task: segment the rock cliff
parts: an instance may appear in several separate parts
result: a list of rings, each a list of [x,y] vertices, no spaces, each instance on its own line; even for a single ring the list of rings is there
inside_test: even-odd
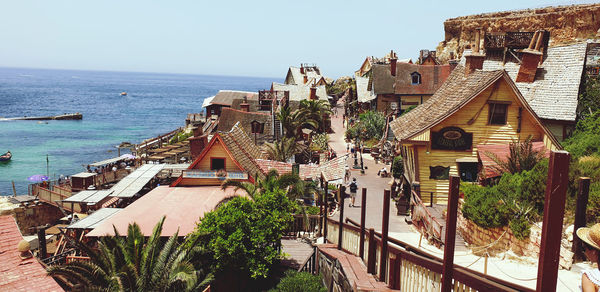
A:
[[[449,19],[444,22],[445,38],[437,47],[437,55],[439,60],[445,63],[451,58],[451,54],[455,57],[460,57],[465,49],[470,47],[474,40],[474,34],[477,28],[481,28],[485,32],[509,32],[545,30],[550,31],[550,46],[554,46],[573,42],[577,40],[596,38],[600,25],[600,4],[585,4],[580,5],[549,7],[533,9],[499,12],[465,16]]]

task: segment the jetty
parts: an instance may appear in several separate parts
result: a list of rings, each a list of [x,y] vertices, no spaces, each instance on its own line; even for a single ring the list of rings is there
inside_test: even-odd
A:
[[[0,118],[0,121],[22,120],[82,120],[82,114],[77,112],[78,113],[66,113],[61,115],[49,116],[36,116],[30,117],[24,116],[26,117],[3,118]]]

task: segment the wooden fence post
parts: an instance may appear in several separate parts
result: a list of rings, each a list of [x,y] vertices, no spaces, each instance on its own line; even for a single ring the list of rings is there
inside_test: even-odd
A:
[[[591,178],[587,177],[581,177],[579,181],[579,186],[576,204],[575,219],[573,232],[575,233],[579,227],[586,227],[586,212],[588,200],[589,190]],[[574,254],[574,261],[580,261],[585,259],[582,247],[582,240],[577,236],[573,235],[572,251]]]
[[[453,264],[455,243],[457,216],[458,202],[460,182],[460,177],[453,175],[450,177],[449,194],[446,219],[446,228],[444,250],[441,292],[448,292],[452,290],[453,268]]]
[[[323,229],[324,243],[327,243],[327,236],[328,232],[327,228],[328,222],[328,190],[326,190],[324,195],[323,206],[324,211],[323,222]]]
[[[565,151],[552,151],[550,158],[544,208],[544,216],[542,230],[537,279],[536,291],[555,291],[557,282],[562,230],[566,197],[566,192],[568,184],[568,177],[570,154]]]
[[[368,263],[367,272],[371,274],[375,274],[376,249],[377,245],[376,241],[375,240],[375,232],[373,228],[369,228],[369,240],[368,253],[367,257],[368,257],[367,265]]]
[[[366,217],[365,219],[366,211],[366,200],[367,190],[366,188],[362,188],[362,192],[361,211],[360,231],[359,252],[359,257],[364,260],[364,250],[365,230],[365,223]]]
[[[390,194],[390,190],[384,190],[383,206],[382,223],[382,246],[381,250],[379,270],[380,274],[380,281],[385,282],[386,280],[386,273],[388,254],[388,240],[389,222]]]
[[[340,201],[339,203],[340,205],[340,211],[338,229],[339,227],[338,242],[338,247],[337,245],[338,250],[341,250],[342,248],[343,228],[344,222],[343,223],[344,213],[345,193],[345,189],[342,185],[338,190],[338,193]]]

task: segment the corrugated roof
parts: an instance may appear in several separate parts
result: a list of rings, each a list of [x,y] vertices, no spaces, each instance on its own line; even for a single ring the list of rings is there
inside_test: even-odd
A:
[[[488,153],[494,154],[497,158],[501,160],[505,160],[509,155],[510,149],[508,144],[489,145],[479,144],[477,147],[478,157],[481,161],[483,166],[482,172],[484,173],[486,179],[502,175],[497,173],[497,169],[498,165],[493,159],[489,157]],[[533,150],[537,151],[542,150],[546,150],[544,154],[545,157],[549,157],[550,153],[545,146],[543,142],[532,142],[532,146]]]
[[[75,194],[70,197],[63,200],[63,202],[84,203],[91,205],[95,205],[107,197],[113,190],[85,190]]]
[[[442,120],[446,116],[458,110],[463,105],[480,92],[492,84],[503,76],[504,71],[500,70],[492,71],[484,71],[478,70],[465,77],[464,67],[459,64],[439,90],[428,100],[414,109],[391,122],[390,126],[397,140],[406,139],[422,131],[431,127]]]
[[[586,53],[587,43],[584,42],[575,44],[563,46],[551,47],[547,48],[547,55],[543,63],[538,66],[538,71],[534,83],[520,82],[515,82],[517,87],[534,111],[540,118],[545,119],[569,121],[575,121],[579,90],[582,78]],[[504,69],[514,82],[520,67],[520,63],[510,62],[504,64],[501,58],[493,59],[487,57],[483,64],[483,70],[497,70]],[[464,64],[464,58],[462,58],[460,63]]]
[[[117,157],[108,159],[90,164],[91,167],[97,167],[113,163],[121,161],[126,159],[125,157],[119,156],[121,157]]]
[[[52,277],[48,276],[46,270],[38,261],[35,257],[22,260],[17,249],[18,244],[23,238],[14,218],[10,215],[0,216],[0,291],[64,291]]]
[[[215,96],[210,96],[212,97],[208,97],[203,100],[202,108],[205,108],[210,105]]]
[[[71,177],[82,178],[86,178],[94,176],[98,175],[96,174],[98,173],[84,172],[80,172],[82,173],[78,173],[71,176]]]
[[[144,164],[127,176],[119,181],[119,182],[110,189],[112,191],[111,196],[123,198],[128,197],[132,197],[138,192],[155,176],[164,168],[164,164]]]
[[[242,99],[245,97],[248,99],[258,99],[258,93],[256,92],[239,91],[227,90],[220,90],[213,98],[210,104],[216,105],[220,105],[231,106],[234,99]]]
[[[104,221],[108,219],[123,209],[121,208],[101,208],[90,215],[68,226],[67,229],[93,229],[95,228]]]
[[[151,235],[155,225],[162,217],[166,216],[162,231],[161,236],[171,236],[179,229],[179,236],[184,236],[194,231],[200,218],[207,212],[211,211],[224,199],[234,196],[245,196],[244,190],[235,191],[233,187],[222,191],[220,186],[186,187],[179,187],[159,186],[100,224],[85,236],[92,237],[114,235],[113,225],[120,234],[126,234],[128,225],[135,222],[139,225],[142,233],[146,236]]]

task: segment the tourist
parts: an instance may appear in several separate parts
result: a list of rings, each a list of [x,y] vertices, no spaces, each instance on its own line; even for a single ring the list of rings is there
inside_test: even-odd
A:
[[[350,178],[350,173],[351,175],[350,169],[348,165],[346,165],[345,168],[345,172],[344,183],[348,182],[348,181]]]
[[[598,265],[600,253],[600,223],[597,223],[590,228],[584,227],[578,228],[576,234],[584,243],[582,244],[584,249],[585,255],[591,262],[596,264],[596,267],[583,271],[582,275],[581,290],[585,292],[591,291],[596,292],[600,289],[600,271],[597,265]]]
[[[349,206],[351,207],[355,207],[355,200],[358,188],[356,178],[353,178],[353,180],[349,185],[350,192],[351,202]]]
[[[378,171],[378,176],[384,177],[388,177],[388,172],[386,167],[384,166],[383,168]]]

